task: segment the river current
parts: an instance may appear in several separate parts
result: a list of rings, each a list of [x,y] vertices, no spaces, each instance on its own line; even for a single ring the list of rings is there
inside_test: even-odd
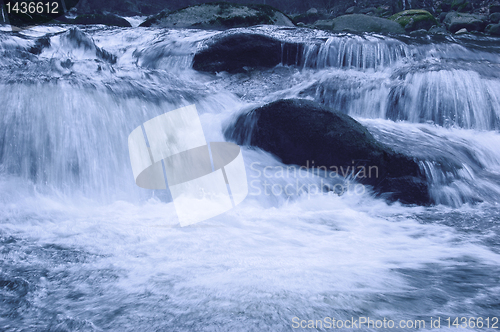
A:
[[[465,330],[447,323],[446,318],[483,318],[483,328],[467,326],[476,331],[495,330],[493,323],[500,311],[500,42],[495,38],[471,36],[426,36],[416,37],[340,34],[296,28],[260,27],[215,31],[89,26],[49,26],[14,32],[5,27],[0,30],[0,297],[0,331],[291,331],[298,325],[293,321],[324,320],[325,316],[345,321],[366,316],[373,320],[413,321],[424,320],[426,325],[408,330],[431,330],[430,319],[440,318],[442,330]],[[189,227],[180,227],[168,191],[142,189],[135,185],[126,142],[131,130],[160,114],[195,103],[207,141],[224,141],[223,130],[242,112],[282,98],[308,98],[355,117],[380,141],[420,160],[421,169],[429,178],[432,207],[408,206],[375,198],[370,189],[338,195],[297,191],[295,195],[265,191],[263,180],[278,187],[317,184],[321,179],[311,171],[283,176],[273,171],[263,178],[264,167],[286,167],[275,157],[258,149],[242,147],[251,194],[238,206],[224,214]],[[237,74],[205,74],[192,70],[193,55],[216,35],[240,32],[266,34],[285,42],[299,42],[305,45],[296,64]],[[361,331],[392,330],[365,325],[358,327]],[[330,330],[316,325],[309,330]]]

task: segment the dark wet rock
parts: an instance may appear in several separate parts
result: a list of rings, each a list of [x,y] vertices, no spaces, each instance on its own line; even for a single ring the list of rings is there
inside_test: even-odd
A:
[[[485,30],[486,33],[496,36],[500,36],[500,24],[491,24],[487,26]]]
[[[288,65],[293,65],[300,61],[299,57],[303,46],[301,44],[287,43],[282,44],[282,42],[273,38],[267,36],[255,34],[238,33],[224,36],[216,40],[206,48],[196,53],[193,62],[193,69],[201,71],[214,73],[224,71],[232,73],[242,72],[256,68],[271,68],[281,63]]]
[[[292,22],[297,25],[299,23],[307,24],[311,24],[315,22],[321,18],[322,16],[318,13],[307,13],[303,14],[297,15],[292,18]]]
[[[36,55],[40,54],[43,50],[44,49],[50,47],[51,43],[50,44],[50,39],[48,36],[44,36],[40,38],[38,38],[35,42],[35,43],[29,50],[29,52]]]
[[[317,166],[325,166],[331,170],[335,167],[345,169],[354,165],[358,169],[376,167],[378,174],[370,177],[359,174],[357,181],[373,186],[376,193],[391,201],[398,200],[406,204],[427,205],[431,203],[426,180],[420,172],[418,164],[412,158],[395,152],[375,139],[365,127],[347,115],[334,111],[312,101],[300,100],[279,100],[241,115],[225,131],[225,138],[238,144],[258,147],[279,157],[283,163],[309,167],[313,162]]]
[[[116,63],[116,56],[109,52],[101,48],[96,46],[93,40],[80,30],[77,28],[73,28],[63,33],[61,37],[62,42],[67,44],[74,48],[80,48],[84,50],[89,51],[95,52],[97,58],[103,60],[112,64]]]
[[[487,24],[486,17],[481,15],[453,12],[449,12],[446,16],[444,22],[448,28],[449,32],[455,33],[461,29],[465,28],[469,31],[473,31],[482,32]]]
[[[373,7],[369,7],[367,8],[361,9],[359,13],[367,15],[372,15],[376,13],[377,9],[378,8]]]
[[[345,12],[345,14],[352,14],[359,13],[360,9],[358,7],[352,6],[353,7],[349,7]]]
[[[318,20],[311,26],[316,29],[327,30],[332,30],[334,25],[333,20]]]
[[[437,24],[437,21],[432,14],[425,10],[415,10],[406,10],[398,13],[390,17],[389,19],[394,21],[401,25],[405,30],[405,31],[409,32],[418,30],[422,29],[429,30],[432,26]]]
[[[408,34],[411,36],[421,36],[429,34],[427,33],[429,32],[425,29],[420,29],[418,30],[412,31]]]
[[[403,33],[406,31],[399,24],[393,21],[386,19],[367,15],[359,14],[353,14],[349,15],[344,15],[336,18],[332,20],[333,24],[333,30],[338,31],[366,32],[385,33]]]
[[[465,0],[453,0],[451,4],[450,9],[453,11],[463,12],[467,12],[473,10],[472,5],[469,1]]]
[[[265,24],[270,25],[294,26],[291,20],[284,14],[271,6],[263,5],[242,5],[223,2],[196,5],[172,12],[163,12],[149,18],[139,26],[148,27],[187,28],[223,29],[239,27],[246,27]]]
[[[448,13],[449,12],[441,12],[439,16],[439,21],[442,22],[445,20],[446,16]]]
[[[2,273],[0,276],[0,290],[3,295],[7,295],[4,293],[10,293],[16,296],[21,297],[25,296],[28,292],[30,287],[29,283],[25,280],[21,278],[17,277],[12,277]]]
[[[496,1],[491,4],[490,3],[489,10],[490,14],[495,13],[500,13],[500,2]]]
[[[447,12],[451,10],[451,3],[446,1],[443,1],[442,3],[441,1],[440,8],[443,12]]]
[[[390,6],[384,5],[378,7],[375,13],[377,16],[387,18],[391,16],[394,12],[392,7]]]
[[[495,23],[493,24],[500,23],[500,12],[496,12],[498,13],[494,13],[489,16],[489,18],[490,22]]]
[[[443,34],[445,35],[450,33],[443,27],[441,26],[432,26],[428,31],[428,33],[433,34]]]

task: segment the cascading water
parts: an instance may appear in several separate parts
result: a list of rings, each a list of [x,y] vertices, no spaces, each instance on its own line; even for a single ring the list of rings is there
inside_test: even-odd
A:
[[[260,27],[222,32],[213,31],[61,26],[30,29],[19,33],[0,31],[0,242],[2,246],[0,261],[0,330],[115,331],[156,330],[197,331],[291,331],[294,318],[321,320],[326,316],[345,320],[362,316],[374,319],[415,320],[436,317],[465,317],[499,317],[500,209],[500,133],[500,50],[495,39],[360,36],[296,29]],[[179,228],[171,198],[162,190],[143,190],[134,184],[126,140],[133,129],[158,115],[188,104],[196,104],[207,141],[223,141],[223,131],[237,114],[281,98],[309,98],[355,117],[386,145],[417,158],[430,183],[433,207],[412,207],[373,198],[369,188],[361,193],[327,194],[306,190],[322,183],[322,177],[309,171],[278,173],[285,165],[267,152],[243,147],[250,193],[245,201],[229,212],[192,227]],[[239,32],[268,34],[284,42],[305,42],[298,65],[234,75],[220,73],[214,76],[192,71],[191,62],[200,44],[215,34]],[[291,196],[272,189],[289,186],[294,189]]]

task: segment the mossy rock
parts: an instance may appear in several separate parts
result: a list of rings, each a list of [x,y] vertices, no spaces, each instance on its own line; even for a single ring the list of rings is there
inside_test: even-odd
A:
[[[242,5],[223,2],[212,2],[188,7],[171,12],[162,12],[154,16],[149,18],[139,26],[146,27],[185,28],[195,28],[222,29],[240,27],[245,27],[264,24],[271,25],[294,26],[290,18],[278,10],[270,6],[264,5]]]
[[[406,31],[397,23],[388,19],[381,18],[367,15],[359,14],[352,14],[350,15],[346,15],[340,16],[332,20],[333,26],[333,30],[337,31],[358,32],[392,33],[400,34]]]
[[[413,9],[415,10],[406,10],[395,14],[389,18],[391,20],[399,24],[408,32],[423,29],[428,30],[433,26],[437,24],[437,21],[431,13],[425,10]]]
[[[85,15],[81,15],[76,17],[73,22],[75,24],[84,24],[88,25],[97,24],[101,24],[110,26],[127,27],[131,27],[131,24],[126,20],[122,18],[115,15],[109,14],[87,14]]]

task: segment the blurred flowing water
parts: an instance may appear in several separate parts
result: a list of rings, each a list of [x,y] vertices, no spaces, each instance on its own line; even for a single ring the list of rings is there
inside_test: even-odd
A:
[[[293,319],[349,319],[363,316],[375,319],[409,320],[426,319],[433,317],[497,317],[500,310],[500,205],[500,43],[487,37],[387,37],[376,35],[333,34],[305,29],[259,27],[226,31],[170,30],[165,29],[53,26],[13,33],[4,27],[0,35],[0,331],[290,331]],[[386,145],[417,158],[430,183],[431,196],[437,205],[430,207],[410,207],[374,198],[369,189],[362,193],[338,195],[298,192],[293,195],[265,191],[264,181],[281,187],[318,185],[323,179],[311,172],[263,177],[265,166],[284,167],[275,157],[257,149],[243,148],[250,189],[249,197],[232,211],[191,227],[180,228],[168,193],[141,189],[134,184],[127,147],[128,133],[149,119],[179,107],[196,103],[207,141],[223,141],[223,131],[239,113],[281,98],[309,98],[355,117]],[[236,32],[268,34],[285,42],[305,42],[296,65],[232,75],[222,73],[212,76],[191,70],[194,53],[215,35]]]

